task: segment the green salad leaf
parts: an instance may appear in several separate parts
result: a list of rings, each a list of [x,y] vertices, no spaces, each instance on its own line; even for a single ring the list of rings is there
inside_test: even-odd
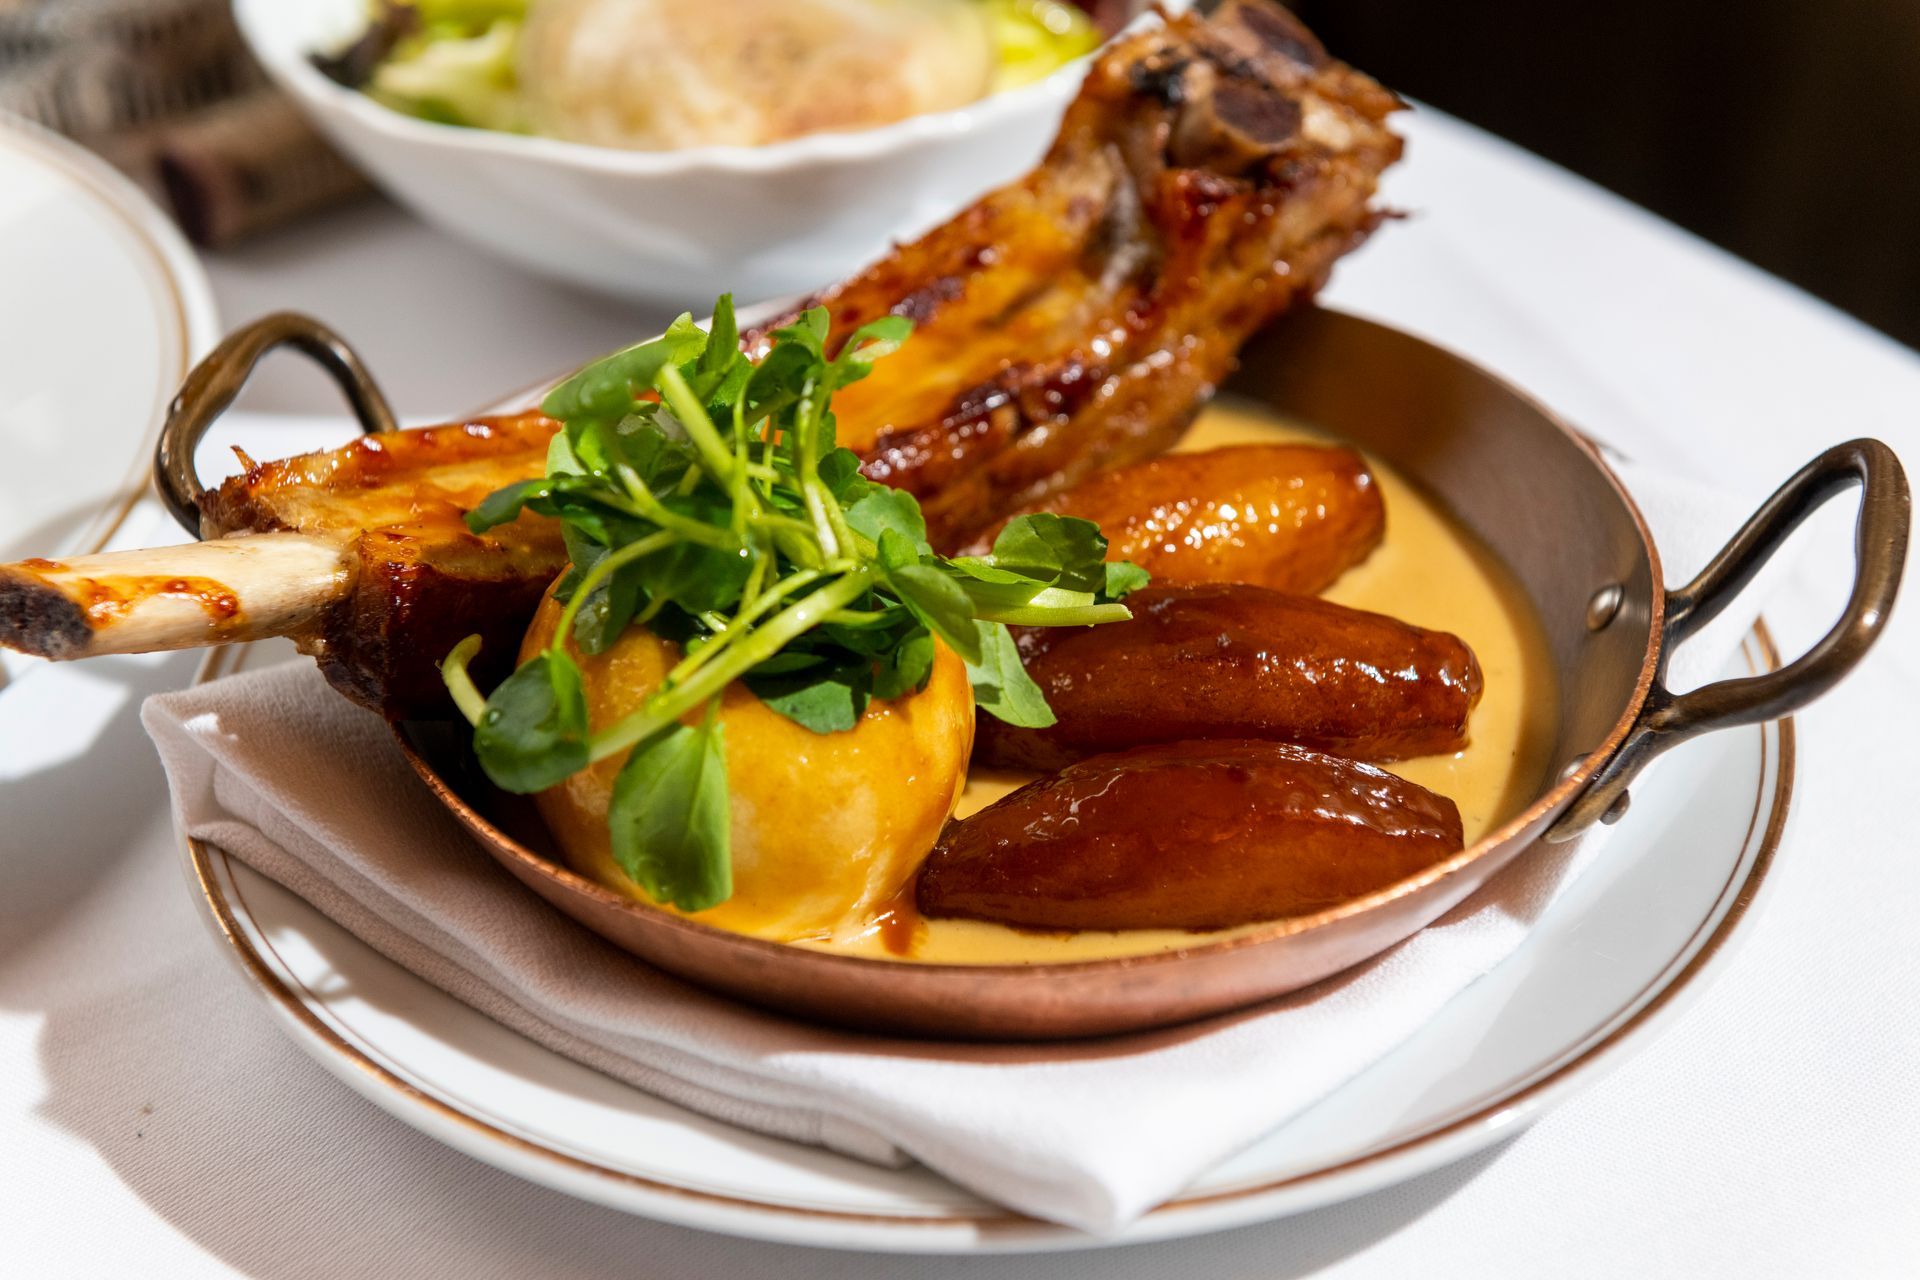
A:
[[[525,131],[525,108],[520,96],[517,59],[525,0],[415,0],[411,3],[385,3],[371,30],[393,32],[392,41],[356,86],[392,109],[439,123],[509,132]]]
[[[724,901],[732,894],[730,819],[723,728],[711,710],[698,727],[677,724],[651,737],[635,749],[616,779],[609,807],[612,852],[617,865],[653,899],[696,911]]]
[[[552,643],[485,696],[467,673],[480,642],[471,637],[449,654],[442,670],[455,701],[474,727],[474,753],[492,781],[510,792],[542,791],[595,762],[626,753],[608,813],[615,861],[654,899],[694,911],[714,906],[731,894],[729,806],[719,698],[737,680],[774,711],[817,734],[851,731],[874,700],[901,699],[927,686],[940,641],[962,656],[978,707],[1017,726],[1048,726],[1054,715],[1022,664],[1009,626],[1092,625],[1129,617],[1121,597],[1147,580],[1137,566],[1105,563],[1107,542],[1092,522],[1046,513],[1009,520],[985,556],[950,558],[934,552],[916,499],[863,476],[858,456],[835,445],[831,397],[910,337],[910,323],[892,316],[860,328],[828,354],[828,314],[816,307],[779,331],[759,361],[742,354],[730,297],[720,299],[705,331],[683,314],[662,337],[618,352],[581,370],[547,395],[542,409],[560,422],[544,475],[494,492],[466,516],[476,534],[531,513],[560,521],[572,564],[553,592],[563,606]],[[619,720],[590,732],[580,670],[572,653],[602,654],[635,625],[677,645],[681,656],[656,690]]]
[[[1109,598],[1119,599],[1147,585],[1150,580],[1149,572],[1138,565],[1125,561],[1115,561],[1105,564],[1104,592]]]
[[[968,662],[968,676],[977,705],[1006,722],[1025,727],[1046,727],[1056,723],[1056,717],[1047,703],[1043,692],[1025,669],[1008,626],[1001,623],[978,622],[980,658]]]
[[[563,781],[588,764],[587,717],[580,669],[562,650],[538,654],[496,687],[475,725],[473,748],[484,769],[502,788],[521,793],[541,790]]]

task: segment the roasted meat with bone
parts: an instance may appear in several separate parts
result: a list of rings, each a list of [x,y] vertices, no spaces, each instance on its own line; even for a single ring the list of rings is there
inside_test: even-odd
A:
[[[1398,100],[1370,78],[1330,58],[1291,14],[1262,0],[1231,0],[1208,19],[1184,16],[1120,42],[1096,62],[1041,167],[819,297],[840,337],[882,314],[904,314],[916,321],[915,339],[835,399],[840,443],[866,454],[866,474],[916,494],[936,545],[957,546],[982,528],[1099,470],[1156,455],[1176,442],[1253,332],[1324,283],[1336,259],[1362,241],[1379,216],[1370,205],[1380,172],[1399,155],[1400,141],[1383,124]]]
[[[1314,290],[1378,220],[1369,200],[1400,144],[1383,123],[1398,101],[1371,79],[1331,59],[1290,14],[1265,0],[1232,0],[1208,18],[1186,15],[1115,42],[1096,62],[1042,165],[821,296],[838,338],[884,313],[913,317],[917,336],[834,402],[840,442],[864,454],[869,475],[916,493],[936,541],[948,547],[1104,468],[1148,458],[1175,443],[1250,333]],[[459,636],[480,630],[491,659],[510,653],[542,590],[565,562],[558,532],[536,515],[478,537],[457,519],[489,490],[540,471],[554,423],[532,415],[392,434],[249,471],[203,498],[203,544],[0,567],[0,644],[63,659],[288,635],[317,656],[336,688],[393,718],[446,711],[434,665]]]
[[[497,665],[511,657],[545,588],[567,562],[557,525],[532,515],[481,536],[468,531],[462,517],[491,491],[539,471],[554,424],[536,414],[368,436],[344,448],[256,465],[202,496],[202,543],[0,566],[0,643],[58,660],[292,635],[343,694],[396,718],[444,711],[447,702],[436,664],[462,636],[479,632]]]

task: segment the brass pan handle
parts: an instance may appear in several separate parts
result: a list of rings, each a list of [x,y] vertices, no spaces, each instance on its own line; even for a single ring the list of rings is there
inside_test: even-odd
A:
[[[1706,732],[1787,716],[1829,690],[1855,666],[1884,630],[1904,569],[1910,521],[1910,495],[1903,469],[1892,449],[1877,440],[1859,439],[1827,449],[1778,489],[1691,583],[1668,594],[1661,649],[1653,686],[1627,738],[1543,838],[1553,843],[1573,838],[1597,822],[1613,822],[1625,811],[1630,783],[1651,760],[1673,746]],[[1796,660],[1770,673],[1715,682],[1676,696],[1666,688],[1668,664],[1676,648],[1724,610],[1807,517],[1835,496],[1858,484],[1863,490],[1855,532],[1856,562],[1854,582],[1843,614],[1827,634]]]
[[[195,538],[201,537],[201,516],[198,501],[203,489],[194,466],[195,449],[211,425],[233,403],[261,358],[278,347],[292,347],[318,362],[337,382],[365,434],[397,431],[397,420],[384,396],[352,348],[339,335],[316,319],[294,312],[279,312],[260,318],[232,332],[190,372],[171,405],[155,451],[154,472],[156,486],[171,515]]]

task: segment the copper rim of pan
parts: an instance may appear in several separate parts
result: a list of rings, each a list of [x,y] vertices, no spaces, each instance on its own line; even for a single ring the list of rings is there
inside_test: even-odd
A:
[[[903,964],[937,982],[946,974],[982,979],[1051,976],[1137,969],[1248,949],[1361,915],[1455,875],[1484,856],[1531,831],[1536,834],[1576,796],[1628,738],[1655,682],[1664,646],[1666,599],[1662,566],[1653,535],[1637,505],[1594,444],[1533,397],[1452,350],[1422,338],[1448,360],[1515,397],[1581,450],[1630,517],[1648,562],[1651,587],[1647,614],[1648,638],[1631,694],[1603,741],[1562,774],[1528,806],[1455,855],[1395,884],[1312,915],[1289,918],[1225,938],[1158,952],[1088,960],[1024,964],[944,964],[843,955],[737,934],[616,893],[523,845],[468,803],[417,750],[402,723],[391,726],[395,740],[411,767],[442,804],[471,830],[484,833],[496,856],[504,855],[575,894],[686,935],[724,939],[730,947],[790,960],[798,950],[809,966],[900,969]],[[541,388],[530,388],[486,408],[485,413],[502,413],[538,395]]]

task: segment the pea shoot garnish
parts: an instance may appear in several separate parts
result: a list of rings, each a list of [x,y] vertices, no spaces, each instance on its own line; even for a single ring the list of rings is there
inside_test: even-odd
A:
[[[821,735],[852,730],[873,699],[893,700],[926,687],[939,639],[964,658],[977,706],[1014,725],[1044,727],[1055,718],[1021,663],[1007,626],[1091,625],[1129,617],[1119,598],[1147,580],[1135,565],[1105,563],[1106,540],[1092,522],[1047,513],[1013,518],[984,557],[945,557],[933,551],[915,498],[862,476],[856,454],[836,446],[831,397],[908,338],[910,321],[892,316],[861,327],[829,358],[827,312],[814,308],[780,331],[757,364],[740,351],[730,297],[721,297],[707,332],[682,315],[662,337],[601,359],[551,391],[541,408],[560,422],[543,475],[495,492],[466,518],[479,533],[531,511],[560,520],[572,564],[553,592],[564,608],[552,643],[484,697],[467,672],[481,641],[468,637],[443,662],[444,681],[474,731],[473,748],[488,777],[508,792],[536,793],[597,762],[629,750],[608,810],[613,857],[650,898],[694,912],[731,896],[730,813],[719,695],[737,679],[779,714]],[[590,732],[581,670],[565,646],[602,654],[631,625],[678,644],[681,657],[657,689],[619,721]]]

